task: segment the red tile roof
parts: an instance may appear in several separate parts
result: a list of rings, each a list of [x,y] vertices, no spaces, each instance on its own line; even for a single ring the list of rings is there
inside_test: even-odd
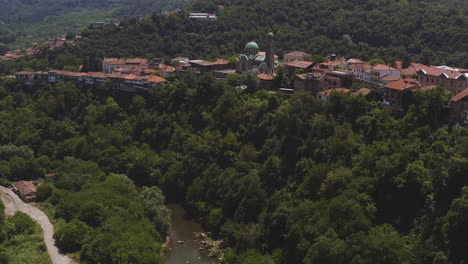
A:
[[[272,75],[266,74],[258,74],[257,77],[258,79],[263,80],[270,81],[275,79],[276,78]]]
[[[377,64],[372,67],[372,70],[379,71],[398,71],[398,69],[396,69],[387,65],[381,64]]]
[[[313,62],[297,60],[293,60],[295,61],[292,61],[284,64],[291,67],[292,67],[305,69],[310,67],[314,65],[314,63]]]
[[[15,183],[14,182],[14,186],[22,196],[24,196],[36,193],[37,191],[37,187],[30,181],[19,181]]]
[[[384,88],[388,88],[389,89],[403,91],[401,90],[416,88],[421,86],[416,80],[412,79],[405,79],[394,82],[393,82],[384,86]]]
[[[157,76],[152,76],[148,78],[147,81],[153,83],[162,83],[167,81],[167,80],[161,77]]]
[[[423,68],[417,71],[417,72],[421,72],[426,75],[437,76],[443,76],[449,79],[467,78],[465,74],[459,71],[455,71],[451,70],[438,68],[432,66],[430,67]]]
[[[456,102],[462,99],[463,99],[468,96],[468,88],[465,89],[451,98],[452,103],[453,102]]]
[[[46,179],[53,178],[57,175],[54,173],[48,173],[50,174],[45,174],[44,176]]]
[[[334,92],[342,92],[346,93],[350,92],[350,90],[345,88],[337,88],[333,89],[330,89],[317,93],[324,96],[329,96]]]

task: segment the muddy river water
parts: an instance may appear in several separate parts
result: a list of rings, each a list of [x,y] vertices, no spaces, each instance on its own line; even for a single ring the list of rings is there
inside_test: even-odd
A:
[[[185,209],[176,204],[170,204],[167,206],[171,212],[171,226],[169,231],[170,241],[168,246],[170,249],[165,257],[165,264],[184,264],[188,263],[193,264],[217,264],[216,259],[208,257],[205,250],[199,250],[197,245],[194,241],[194,232],[203,232],[202,226],[193,220],[187,218]]]

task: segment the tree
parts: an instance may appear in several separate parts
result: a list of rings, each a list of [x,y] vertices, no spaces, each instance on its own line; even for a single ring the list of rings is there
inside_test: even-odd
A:
[[[346,245],[344,241],[338,238],[337,234],[335,233],[333,229],[329,229],[326,233],[318,237],[316,241],[307,252],[307,254],[304,259],[304,264],[322,263],[337,264],[341,263],[345,263],[345,257]]]
[[[468,253],[465,248],[468,248],[468,228],[465,223],[467,222],[468,218],[468,187],[463,187],[461,194],[459,198],[453,200],[451,204],[450,209],[444,218],[445,222],[443,227],[443,231],[448,244],[449,254],[448,254],[450,261],[454,263],[458,263],[462,261],[468,261]]]
[[[144,187],[138,196],[141,201],[144,205],[145,213],[152,221],[155,225],[159,233],[164,236],[168,232],[170,221],[170,212],[168,208],[164,204],[165,197],[164,196],[159,188],[155,186],[150,187]]]
[[[64,252],[69,253],[74,252],[80,250],[82,246],[87,238],[90,231],[89,227],[84,223],[76,219],[74,219],[67,223],[63,219],[59,219],[55,226],[54,238],[58,247]]]

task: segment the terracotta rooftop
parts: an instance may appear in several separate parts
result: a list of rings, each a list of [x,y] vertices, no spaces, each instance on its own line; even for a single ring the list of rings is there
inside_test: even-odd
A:
[[[451,98],[452,103],[453,102],[456,102],[467,97],[468,95],[468,88],[465,89]]]
[[[422,86],[414,79],[405,79],[397,81],[396,81],[386,85],[383,87],[389,89],[403,91],[401,90],[416,88]]]
[[[284,64],[291,67],[292,67],[305,69],[310,67],[314,65],[314,63],[313,62],[297,60],[293,60],[295,61],[292,61]]]
[[[30,181],[22,181],[24,180],[14,183],[14,187],[18,190],[19,194],[20,192],[22,196],[30,194],[38,192],[37,191],[37,187]]]
[[[317,93],[324,96],[329,96],[334,92],[342,92],[346,93],[350,92],[350,90],[345,88],[337,88],[333,89],[330,89]]]
[[[421,72],[426,75],[437,76],[443,76],[449,79],[467,78],[466,74],[459,71],[452,70],[440,68],[437,68],[432,66],[430,67],[423,68],[417,71],[418,73]]]
[[[274,75],[264,74],[258,74],[257,77],[258,79],[263,80],[274,80],[275,78],[275,76]]]
[[[167,80],[161,77],[157,76],[152,76],[148,78],[147,81],[153,83],[162,83],[167,81]]]
[[[355,91],[355,95],[361,95],[365,96],[371,92],[371,90],[367,88],[363,88],[359,89],[356,93]]]
[[[387,65],[381,64],[377,64],[372,67],[372,70],[379,71],[397,71],[398,69],[392,67]]]

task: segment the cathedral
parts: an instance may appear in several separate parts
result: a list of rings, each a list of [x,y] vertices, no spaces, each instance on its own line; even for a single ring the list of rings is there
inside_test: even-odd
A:
[[[259,46],[254,42],[249,42],[245,47],[245,54],[241,54],[238,59],[236,66],[236,72],[240,73],[251,70],[257,73],[271,74],[275,74],[279,63],[275,57],[274,50],[274,39],[273,33],[269,32],[267,36],[267,43],[266,52],[259,51]]]

